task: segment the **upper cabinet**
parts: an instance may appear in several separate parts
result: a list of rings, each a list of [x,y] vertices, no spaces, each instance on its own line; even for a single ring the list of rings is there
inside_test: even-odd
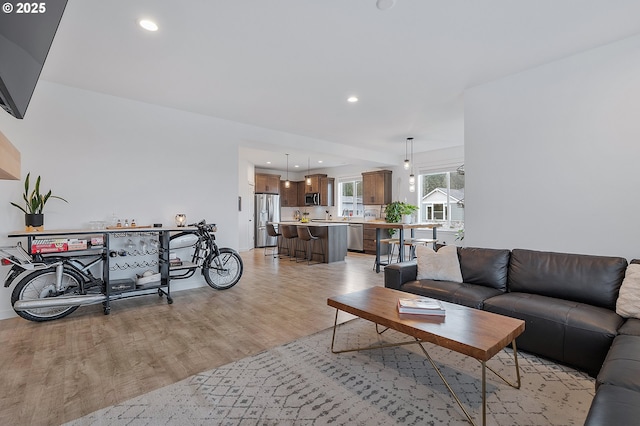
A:
[[[392,200],[392,171],[388,170],[379,170],[381,171],[366,172],[362,173],[363,181],[363,203],[366,205],[384,205],[389,204]]]
[[[299,195],[300,187],[304,188],[304,182],[296,182],[290,181],[290,185],[289,188],[286,188],[286,181],[280,181],[280,195],[281,207],[296,207],[300,206],[300,201]],[[301,199],[304,200],[304,194]]]
[[[269,174],[255,173],[255,193],[263,193],[280,194],[280,175]]]
[[[321,192],[321,178],[327,178],[327,174],[315,174],[313,175],[309,175],[305,176],[305,189],[306,193],[316,193]]]
[[[335,179],[324,176],[320,178],[320,198],[322,206],[335,206],[334,200],[335,194]]]
[[[304,181],[300,181],[302,182],[297,182],[298,193],[297,200],[297,206],[302,207],[306,206],[305,205],[305,200],[306,186]]]
[[[305,194],[309,193],[309,188],[313,187],[314,192],[320,193],[321,206],[334,206],[335,189],[335,179],[327,177],[326,175],[317,175],[318,177],[316,186],[310,186],[306,184],[306,180],[297,182],[290,181],[290,187],[286,189],[285,181],[280,181],[280,201],[281,207],[305,207]]]

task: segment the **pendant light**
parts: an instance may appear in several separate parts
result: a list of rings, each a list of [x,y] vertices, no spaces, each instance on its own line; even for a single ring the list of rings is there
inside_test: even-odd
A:
[[[405,142],[405,159],[403,164],[404,170],[407,170],[407,172],[410,168],[410,162],[408,158],[407,151],[407,147],[410,139],[411,140],[413,139],[411,138],[407,138]]]
[[[287,152],[286,157],[287,161],[286,172],[287,172],[285,184],[285,188],[290,188],[290,183],[288,175],[289,171],[288,159],[289,155]]]
[[[415,192],[415,177],[413,167],[414,163],[413,154],[413,138],[408,138],[411,142],[411,173],[409,177],[409,189],[411,193]]]
[[[306,180],[306,185],[310,186],[311,185],[310,168],[310,157],[308,157],[308,170]]]

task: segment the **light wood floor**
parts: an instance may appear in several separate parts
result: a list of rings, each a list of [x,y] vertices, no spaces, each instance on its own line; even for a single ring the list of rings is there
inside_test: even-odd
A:
[[[383,273],[372,272],[373,256],[349,253],[346,262],[312,265],[264,256],[262,248],[242,253],[245,269],[241,281],[231,289],[220,292],[207,287],[173,293],[173,305],[154,295],[113,302],[110,316],[103,315],[101,305],[82,307],[65,319],[40,324],[17,318],[0,321],[0,423],[10,425],[57,425],[196,374],[333,326],[335,310],[326,305],[327,297],[383,284]],[[340,315],[342,320],[348,319],[345,313]]]

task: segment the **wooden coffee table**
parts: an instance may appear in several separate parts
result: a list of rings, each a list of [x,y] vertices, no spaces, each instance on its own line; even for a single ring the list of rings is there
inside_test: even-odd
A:
[[[490,370],[506,383],[516,389],[520,388],[520,374],[515,340],[525,329],[525,321],[442,301],[447,314],[443,317],[399,314],[397,310],[397,298],[418,298],[419,296],[383,287],[374,287],[364,290],[329,298],[327,302],[329,306],[336,308],[336,312],[331,347],[332,353],[338,353],[412,344],[418,344],[423,352],[472,425],[475,423],[422,344],[428,342],[477,359],[482,364],[482,424],[486,425],[486,369]],[[353,348],[338,350],[334,348],[338,316],[340,310],[370,321],[378,325],[401,332],[415,339],[398,343],[381,344],[373,347]],[[511,383],[485,363],[509,344],[512,344],[516,373],[516,383]]]

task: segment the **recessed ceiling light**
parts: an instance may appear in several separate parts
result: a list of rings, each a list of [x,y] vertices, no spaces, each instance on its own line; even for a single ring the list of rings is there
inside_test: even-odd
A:
[[[271,161],[267,161],[266,164],[271,164]]]
[[[354,96],[352,96],[347,99],[348,102],[353,103],[358,102],[358,97]]]
[[[144,29],[150,31],[157,31],[158,29],[158,25],[154,22],[150,20],[146,19],[143,19],[139,21],[139,25]]]
[[[318,163],[321,163],[319,164],[323,163],[323,160],[318,160]]]
[[[294,168],[298,168],[301,166],[297,165],[294,165]]]
[[[377,0],[376,5],[379,10],[386,10],[390,9],[395,5],[396,1],[397,0]]]

